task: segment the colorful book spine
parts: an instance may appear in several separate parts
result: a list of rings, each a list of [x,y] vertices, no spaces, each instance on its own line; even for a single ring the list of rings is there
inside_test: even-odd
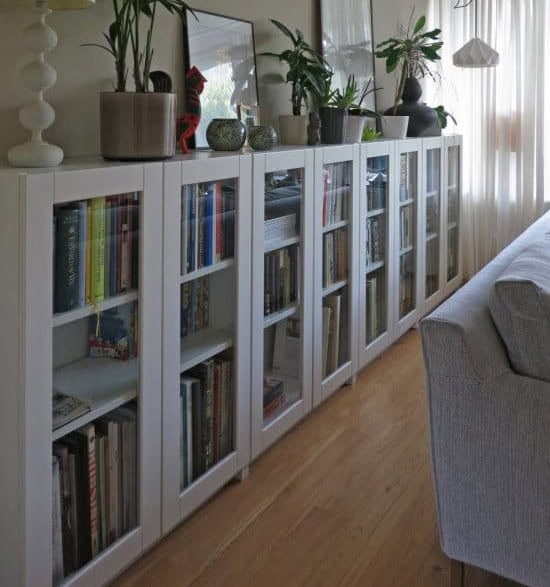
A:
[[[105,197],[98,197],[91,200],[91,229],[90,233],[91,241],[90,245],[91,251],[91,268],[90,301],[93,303],[104,300],[105,256]]]
[[[80,210],[78,206],[68,206],[57,209],[55,248],[55,273],[54,312],[63,312],[72,310],[80,306],[80,262],[81,258],[80,251]]]

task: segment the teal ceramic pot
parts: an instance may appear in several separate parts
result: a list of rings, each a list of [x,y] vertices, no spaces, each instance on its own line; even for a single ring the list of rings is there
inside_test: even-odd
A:
[[[271,150],[277,144],[277,134],[273,127],[265,125],[258,125],[250,128],[248,135],[249,144],[252,149],[259,150]]]
[[[244,144],[246,136],[246,131],[245,127],[241,121],[237,119],[230,119],[216,118],[211,121],[207,128],[206,135],[206,140],[211,148],[218,151],[233,151],[240,150]]]

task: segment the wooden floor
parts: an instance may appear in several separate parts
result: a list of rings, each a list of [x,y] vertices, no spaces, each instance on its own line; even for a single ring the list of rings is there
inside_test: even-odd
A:
[[[115,582],[116,587],[207,587],[226,586],[291,587],[295,586],[420,587],[448,587],[450,564],[439,548],[428,449],[423,367],[418,332],[412,331],[360,374],[356,384],[342,389],[251,466],[249,478],[241,483],[232,483],[131,568]],[[515,584],[469,567],[466,574],[466,587],[510,587]]]

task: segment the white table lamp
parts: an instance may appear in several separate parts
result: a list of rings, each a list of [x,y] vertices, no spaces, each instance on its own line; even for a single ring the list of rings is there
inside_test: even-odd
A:
[[[8,154],[9,163],[18,167],[46,167],[55,166],[61,163],[64,155],[62,149],[43,140],[42,133],[55,121],[55,112],[51,105],[44,100],[43,93],[55,84],[57,77],[55,69],[45,61],[44,54],[57,46],[57,33],[45,23],[46,16],[53,10],[64,10],[86,8],[94,4],[96,0],[10,0],[10,6],[32,7],[37,20],[23,31],[24,41],[35,58],[21,69],[20,76],[23,85],[32,92],[33,96],[30,102],[22,107],[19,112],[19,122],[32,133],[29,141],[11,148]]]

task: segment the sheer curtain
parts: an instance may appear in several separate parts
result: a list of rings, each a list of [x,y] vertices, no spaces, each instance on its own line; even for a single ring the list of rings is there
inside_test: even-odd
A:
[[[463,163],[464,267],[467,277],[476,272],[544,211],[545,199],[550,199],[550,42],[546,41],[545,32],[550,30],[550,0],[478,0],[478,16],[479,36],[500,53],[500,64],[494,68],[467,70],[452,66],[452,54],[474,35],[474,6],[453,10],[456,0],[435,0],[443,31],[444,49],[441,86],[437,97],[458,120],[458,129],[464,136]]]

